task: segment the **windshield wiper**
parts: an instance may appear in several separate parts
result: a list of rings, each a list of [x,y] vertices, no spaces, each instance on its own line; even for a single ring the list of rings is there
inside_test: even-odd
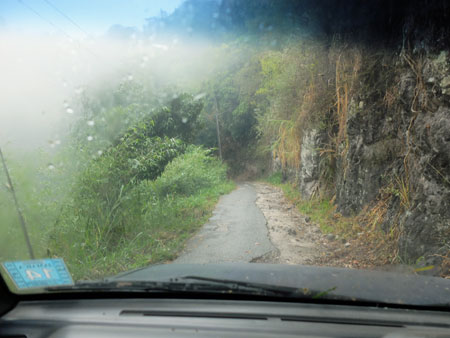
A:
[[[303,288],[296,288],[233,280],[218,279],[198,276],[182,276],[166,281],[118,281],[110,280],[87,282],[80,282],[71,286],[63,286],[47,287],[45,290],[49,292],[139,292],[158,293],[162,292],[177,293],[210,293],[233,294],[272,297],[311,299],[317,299],[321,298],[341,300],[349,300],[351,298],[332,295],[328,294],[335,290],[335,287],[328,290],[314,290]]]
[[[299,297],[299,296],[317,299],[325,296],[336,289],[336,287],[331,288],[327,290],[319,291],[315,290],[311,290],[307,288],[299,288],[287,287],[258,283],[214,278],[198,276],[184,276],[176,279],[179,280],[194,280],[206,282],[224,286],[234,290],[240,291],[242,289],[253,289],[257,292],[261,294],[268,295],[274,295],[290,297]]]

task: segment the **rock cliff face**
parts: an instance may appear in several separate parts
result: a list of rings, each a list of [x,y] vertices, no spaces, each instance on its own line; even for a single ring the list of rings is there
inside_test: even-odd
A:
[[[301,165],[298,177],[300,192],[304,198],[311,198],[319,190],[320,184],[320,156],[319,149],[323,147],[324,135],[320,133],[317,129],[310,129],[305,135],[302,140],[301,161]]]
[[[395,86],[398,90],[397,103],[389,107],[381,101],[366,108],[350,109],[347,124],[348,149],[338,168],[336,180],[336,199],[339,211],[347,215],[361,211],[363,207],[374,201],[382,189],[390,186],[394,195],[389,205],[388,215],[393,218],[384,220],[386,229],[398,225],[401,231],[399,246],[401,257],[410,262],[426,256],[432,261],[437,257],[448,254],[450,241],[450,121],[449,99],[445,79],[448,73],[449,58],[446,52],[425,56],[421,65],[415,64],[416,69],[411,71],[411,65],[402,64],[399,55]],[[365,93],[357,93],[361,96]]]
[[[358,86],[351,92],[345,122],[345,139],[341,144],[334,168],[335,175],[333,185],[338,211],[345,215],[354,215],[375,203],[383,193],[389,195],[383,226],[386,231],[395,226],[400,230],[399,255],[403,261],[411,263],[423,258],[432,265],[450,253],[450,65],[449,46],[442,42],[449,40],[449,31],[442,23],[442,17],[450,16],[444,2],[435,1],[436,8],[428,14],[428,23],[425,15],[420,16],[410,13],[421,13],[420,5],[416,1],[405,11],[411,14],[402,18],[401,31],[392,35],[389,49],[372,50],[363,43],[357,47],[365,50],[362,59],[362,75],[358,79]],[[323,173],[320,165],[321,157],[317,150],[320,144],[328,142],[321,133],[314,129],[304,131],[301,150],[301,165],[294,175],[303,197],[310,198],[318,187]],[[367,67],[369,59],[377,60],[372,68]],[[441,8],[443,12],[439,16],[437,8]],[[395,36],[402,36],[402,40],[395,40]]]

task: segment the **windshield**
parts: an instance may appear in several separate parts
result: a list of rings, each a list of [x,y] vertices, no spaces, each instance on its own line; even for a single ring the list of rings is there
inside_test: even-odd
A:
[[[447,287],[440,294],[449,304],[448,279],[450,270],[450,33],[447,23],[450,10],[445,1],[173,0],[168,1],[6,0],[0,2],[0,259],[3,277],[14,292],[48,292],[60,285],[107,279],[148,282],[180,277],[179,283],[216,283],[217,288],[230,287],[230,280],[239,280],[239,292],[263,290],[289,296],[293,291],[268,289],[268,285],[293,288],[314,288],[315,296],[340,295],[345,287],[370,280],[392,280],[392,276],[407,276],[412,283],[391,283],[388,289],[394,300],[396,292],[426,301],[429,288],[419,293],[407,288],[423,278]],[[363,297],[383,301],[386,295],[379,290]],[[117,283],[103,282],[96,289],[121,287]],[[148,289],[148,284],[127,284],[127,288]],[[317,282],[325,271],[332,271],[332,278]],[[359,277],[358,271],[371,273],[370,277]]]

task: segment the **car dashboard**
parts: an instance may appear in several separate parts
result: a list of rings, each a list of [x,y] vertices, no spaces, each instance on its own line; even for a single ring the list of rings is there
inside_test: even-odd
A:
[[[414,309],[374,307],[328,304],[230,300],[142,298],[128,299],[84,299],[32,300],[22,301],[0,319],[0,338],[27,337],[39,338],[62,337],[72,338],[79,337],[228,337],[404,337],[450,337],[450,316],[445,312]]]

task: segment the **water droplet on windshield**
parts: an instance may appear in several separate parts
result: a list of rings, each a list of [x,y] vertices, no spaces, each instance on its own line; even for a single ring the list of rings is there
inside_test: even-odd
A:
[[[87,141],[92,141],[93,140],[93,136],[89,135],[88,137],[87,135]]]
[[[69,114],[73,114],[74,113],[73,109],[69,107],[69,108],[66,109],[66,112]]]
[[[183,124],[187,123],[188,119],[189,118],[183,117],[182,119],[182,123],[185,123]]]
[[[193,99],[195,101],[199,100],[206,96],[206,93],[202,92],[204,93],[201,93],[195,96]]]
[[[75,91],[75,92],[77,95],[81,95],[84,91],[84,88],[82,87],[78,87]]]
[[[95,122],[93,120],[89,120],[88,122],[87,120],[87,125],[90,126],[94,126]]]
[[[156,43],[152,44],[152,46],[163,51],[167,51],[169,47],[167,45],[161,44],[154,44]]]
[[[98,150],[97,153],[100,157],[103,153],[103,151],[102,150]]]

